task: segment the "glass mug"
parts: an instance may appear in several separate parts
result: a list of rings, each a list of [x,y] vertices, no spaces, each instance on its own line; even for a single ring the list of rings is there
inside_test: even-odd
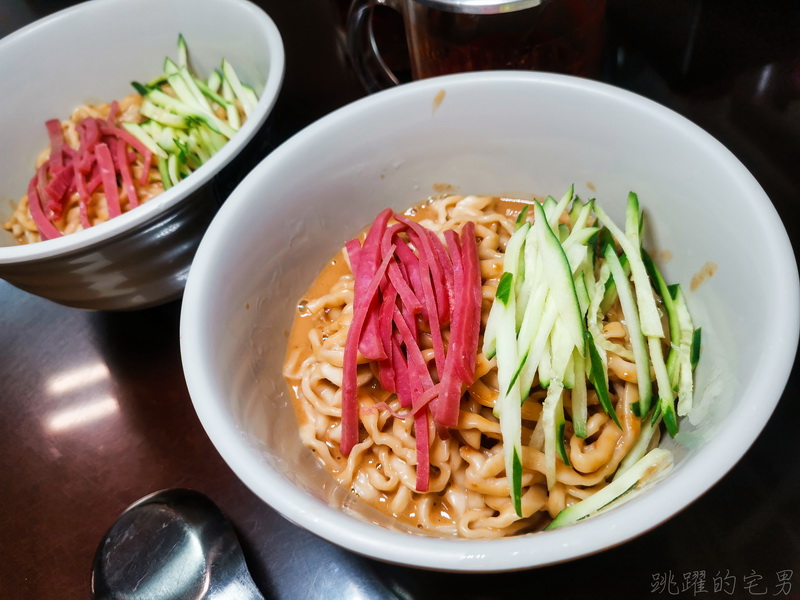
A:
[[[516,69],[539,70],[588,77],[598,77],[601,71],[606,0],[353,0],[349,11],[347,33],[348,51],[360,80],[370,92],[396,85],[400,81],[382,58],[379,50],[380,40],[375,38],[372,18],[375,7],[388,6],[402,13],[409,53],[412,78],[418,79],[458,72],[497,69]]]

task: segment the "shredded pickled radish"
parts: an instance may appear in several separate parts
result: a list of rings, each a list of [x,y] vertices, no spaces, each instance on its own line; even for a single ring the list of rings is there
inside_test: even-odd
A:
[[[416,490],[428,491],[430,474],[429,442],[431,420],[438,435],[447,437],[449,428],[457,426],[460,402],[465,387],[474,383],[480,324],[482,293],[474,223],[466,222],[460,234],[447,230],[444,242],[432,231],[405,216],[387,209],[378,214],[362,243],[357,238],[345,244],[355,282],[354,311],[345,347],[342,392],[342,431],[340,451],[347,456],[358,441],[359,414],[357,392],[357,369],[358,353],[376,363],[379,381],[386,391],[396,392],[401,405],[414,420],[417,459]],[[433,346],[434,368],[430,368],[424,357],[420,338],[429,332]]]
[[[109,218],[121,215],[119,181],[132,208],[139,205],[138,197],[131,168],[140,153],[148,166],[151,160],[151,152],[125,130],[115,126],[111,120],[87,117],[78,124],[77,131],[80,142],[79,149],[75,150],[65,143],[60,121],[53,119],[46,122],[51,148],[49,158],[37,170],[28,187],[28,199],[31,215],[44,241],[62,236],[61,231],[54,225],[54,221],[60,219],[71,195],[77,192],[80,199],[80,216],[82,227],[87,228],[92,226],[87,216],[92,193],[101,185],[108,203]],[[114,101],[111,108],[111,117],[118,112],[118,104]]]

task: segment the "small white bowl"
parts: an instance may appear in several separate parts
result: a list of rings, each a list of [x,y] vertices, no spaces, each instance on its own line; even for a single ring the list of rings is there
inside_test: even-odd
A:
[[[46,17],[0,40],[0,77],[4,89],[0,112],[0,142],[6,150],[0,165],[0,221],[8,220],[34,172],[34,160],[48,143],[45,121],[51,118],[66,119],[78,105],[118,100],[133,92],[130,81],[149,81],[160,73],[165,56],[175,57],[179,32],[186,38],[193,67],[205,75],[225,57],[234,65],[242,80],[252,84],[259,96],[258,106],[235,137],[186,180],[138,208],[85,231],[34,244],[17,245],[10,232],[0,229],[0,277],[22,289],[65,305],[91,309],[134,309],[162,303],[180,296],[193,255],[206,228],[222,201],[213,185],[215,176],[239,154],[266,121],[282,85],[285,61],[281,37],[273,21],[260,8],[245,0],[205,0],[201,11],[193,0],[91,0]]]
[[[765,425],[782,393],[796,354],[800,314],[797,268],[787,234],[769,199],[744,166],[715,139],[676,113],[632,93],[587,80],[532,72],[481,72],[420,81],[367,97],[324,117],[276,149],[242,182],[216,217],[199,248],[184,295],[181,324],[181,348],[188,388],[201,421],[220,454],[249,488],[288,519],[331,542],[372,558],[424,568],[459,571],[498,571],[528,568],[572,559],[620,544],[666,521],[710,488],[740,459]],[[698,405],[682,423],[679,438],[661,443],[675,452],[675,467],[664,479],[621,507],[563,529],[491,541],[432,538],[393,530],[387,518],[376,518],[335,484],[299,442],[295,417],[281,372],[287,337],[299,298],[328,259],[387,205],[400,210],[430,195],[436,184],[449,184],[468,194],[561,193],[573,182],[582,198],[595,197],[621,223],[628,190],[636,191],[649,218],[648,247],[671,252],[672,258],[662,266],[668,281],[683,284],[695,322],[703,328],[703,351],[697,374]],[[702,283],[692,278],[713,262],[716,273]]]

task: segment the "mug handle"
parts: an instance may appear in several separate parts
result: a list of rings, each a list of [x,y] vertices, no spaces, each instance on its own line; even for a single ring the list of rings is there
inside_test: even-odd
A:
[[[348,14],[347,25],[347,45],[348,53],[357,75],[363,86],[371,93],[398,85],[400,81],[384,61],[378,49],[373,30],[372,19],[375,7],[381,5],[394,9],[402,14],[402,7],[394,0],[353,0]]]

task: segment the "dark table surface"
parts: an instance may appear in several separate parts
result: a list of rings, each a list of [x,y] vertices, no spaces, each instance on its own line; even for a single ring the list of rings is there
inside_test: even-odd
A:
[[[182,374],[178,340],[179,302],[132,313],[87,312],[62,307],[0,283],[0,599],[88,598],[93,555],[101,537],[121,511],[143,495],[168,487],[190,487],[208,494],[229,517],[241,539],[253,577],[267,597],[280,599],[465,598],[730,598],[777,597],[800,598],[800,464],[797,441],[800,383],[796,367],[775,413],[760,437],[739,464],[708,493],[661,527],[614,549],[566,564],[507,574],[441,574],[388,565],[352,555],[288,523],[246,489],[217,454],[195,416]],[[797,249],[800,245],[800,5],[794,0],[609,0],[605,65],[602,79],[654,99],[688,117],[726,144],[754,174],[775,204]],[[263,0],[258,3],[276,20],[287,51],[284,89],[267,124],[246,151],[243,167],[227,174],[231,186],[275,146],[312,121],[365,93],[336,45],[336,12],[327,0]],[[1,0],[0,37],[75,2],[68,0]]]

